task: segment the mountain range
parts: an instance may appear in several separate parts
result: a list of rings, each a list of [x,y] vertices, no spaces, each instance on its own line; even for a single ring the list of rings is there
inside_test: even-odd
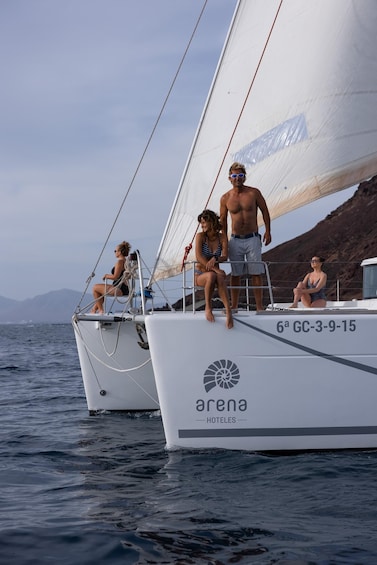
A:
[[[6,298],[0,296],[0,323],[69,323],[73,313],[81,298],[82,293],[73,290],[65,289],[56,291],[52,291],[42,295],[20,301]],[[90,298],[85,303],[89,302]]]
[[[263,258],[269,265],[275,301],[287,302],[292,300],[292,288],[304,277],[310,266],[310,259],[314,254],[325,258],[323,269],[328,275],[327,295],[329,299],[343,299],[362,298],[362,270],[360,266],[362,259],[377,256],[377,175],[370,180],[359,185],[354,195],[309,231],[264,253]],[[69,323],[72,315],[81,298],[81,292],[67,289],[62,289],[21,301],[0,297],[0,323]],[[90,303],[91,297],[85,295],[85,304]]]

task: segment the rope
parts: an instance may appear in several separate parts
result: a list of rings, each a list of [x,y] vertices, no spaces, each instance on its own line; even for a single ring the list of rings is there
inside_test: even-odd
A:
[[[103,389],[99,380],[96,372],[93,365],[90,355],[100,363],[107,368],[111,370],[123,373],[128,373],[131,371],[141,368],[151,361],[150,357],[143,363],[139,366],[124,370],[122,369],[118,369],[105,363],[94,354],[88,347],[84,340],[79,328],[77,324],[77,320],[73,320],[73,327],[82,341],[85,347],[85,351],[89,362],[92,368],[93,374],[95,378],[99,390]],[[131,374],[128,374],[127,377],[154,402],[159,406],[158,400],[153,397]]]
[[[209,195],[205,204],[205,208],[206,208],[212,195],[220,174],[223,165],[228,154],[229,149],[237,129],[248,99],[254,84],[263,59],[270,39],[278,17],[280,10],[282,6],[283,0],[281,0],[277,10],[268,35],[263,49],[250,85],[239,114],[234,128],[229,140],[228,144],[224,153]],[[182,262],[182,269],[184,263],[188,256],[187,249],[191,250],[195,237],[199,228],[199,222],[193,236],[190,244],[185,247],[185,253],[184,258]]]
[[[112,352],[109,352],[107,349],[103,339],[103,329],[101,325],[99,330],[100,331],[101,343],[104,351],[108,357],[112,357],[116,352],[118,347],[120,332],[120,324],[118,324],[117,332],[116,335],[115,344]]]
[[[185,247],[185,253],[182,261],[181,272],[183,271],[184,267],[184,265],[189,254],[192,248],[192,241],[190,244]],[[194,238],[198,229],[198,227],[197,226],[194,236]]]
[[[103,246],[91,274],[86,281],[86,285],[75,312],[77,312],[80,307],[91,281],[95,275],[95,271],[104,253],[105,249],[114,230],[116,224],[122,211],[143,161],[151,143],[173,89],[184,62],[206,7],[208,0],[204,0],[204,2],[195,25],[185,49],[180,61],[161,108],[140,158],[120,206],[113,223],[106,238]]]
[[[114,371],[121,373],[128,373],[140,369],[152,361],[150,357],[145,361],[139,365],[125,369],[119,369],[113,366],[108,364],[100,359],[88,346],[83,337],[79,329],[78,325],[77,320],[73,320],[73,326],[76,330],[85,347],[85,349],[94,359],[107,368]],[[138,381],[132,379],[135,383]],[[106,355],[108,353],[105,351]]]

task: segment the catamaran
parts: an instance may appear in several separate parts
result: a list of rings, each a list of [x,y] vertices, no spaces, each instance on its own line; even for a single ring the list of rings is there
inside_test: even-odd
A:
[[[216,324],[209,324],[195,306],[195,286],[190,278],[196,257],[189,251],[198,228],[196,215],[206,207],[217,211],[231,162],[243,162],[252,185],[261,189],[273,219],[321,197],[365,181],[377,173],[377,3],[373,0],[267,0],[239,0],[161,242],[154,269],[146,284],[139,268],[139,307],[128,305],[120,315],[107,314],[100,318],[76,311],[74,321],[89,409],[118,407],[132,404],[130,396],[125,403],[126,387],[141,393],[133,406],[142,409],[160,409],[168,449],[225,449],[274,451],[320,449],[377,448],[377,352],[375,338],[377,327],[377,257],[364,258],[364,299],[328,302],[323,309],[292,308],[275,302],[267,264],[265,268],[269,305],[265,311],[240,310],[234,316],[234,329],[227,330],[218,311]],[[184,249],[183,310],[162,312],[144,307],[144,288],[151,289],[161,280],[180,273]],[[193,298],[191,308],[184,307],[188,294]]]

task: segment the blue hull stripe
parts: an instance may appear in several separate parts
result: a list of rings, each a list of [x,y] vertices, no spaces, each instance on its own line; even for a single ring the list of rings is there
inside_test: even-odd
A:
[[[235,437],[279,437],[310,436],[328,436],[361,435],[368,435],[377,434],[377,426],[347,426],[343,427],[319,427],[297,428],[239,428],[233,429],[227,428],[219,429],[182,429],[178,430],[178,438],[209,438],[222,437],[226,438]]]

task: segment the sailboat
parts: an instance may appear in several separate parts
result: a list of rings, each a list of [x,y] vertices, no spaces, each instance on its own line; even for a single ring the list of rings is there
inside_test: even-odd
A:
[[[105,293],[104,302],[104,315],[91,314],[93,303],[77,307],[72,319],[81,369],[88,410],[91,415],[103,412],[123,411],[130,412],[150,411],[154,412],[160,409],[145,327],[145,318],[147,310],[147,300],[153,297],[151,291],[145,288],[146,283],[140,253],[136,250],[127,261],[123,283],[130,287],[127,296],[114,297]]]
[[[234,160],[245,164],[250,182],[261,189],[273,218],[333,192],[344,189],[371,177],[377,173],[377,4],[372,0],[318,0],[314,2],[298,0],[241,0],[237,5],[212,86],[160,247],[155,273],[156,278],[177,272],[182,252],[195,232],[197,212],[207,207],[217,211],[230,165]],[[377,447],[377,352],[375,338],[377,327],[377,257],[364,259],[364,300],[327,303],[326,309],[293,309],[271,302],[264,312],[240,311],[234,315],[235,328],[227,330],[219,314],[216,324],[208,324],[199,312],[157,313],[146,318],[146,327],[168,449],[203,449],[212,448],[272,451]]]
[[[197,231],[197,216],[205,207],[218,211],[220,196],[225,192],[229,166],[233,161],[244,163],[251,185],[259,187],[267,202],[272,220],[308,203],[366,180],[377,174],[377,40],[376,36],[377,6],[374,0],[315,0],[239,0],[160,245],[154,269],[146,284],[148,289],[181,272],[184,249],[182,311],[147,309],[143,300],[144,282],[139,255],[138,261],[139,306],[125,305],[119,314],[111,311],[100,317],[78,312],[73,316],[89,410],[160,409],[168,449],[224,449],[268,451],[361,448],[377,448],[377,415],[374,404],[377,393],[377,356],[374,337],[377,327],[377,256],[362,259],[364,274],[363,300],[327,302],[326,308],[296,309],[275,302],[267,263],[265,286],[269,304],[265,311],[240,310],[234,316],[234,329],[227,330],[219,309],[214,325],[206,322],[203,312],[196,311],[196,290],[193,281],[194,253],[188,253]],[[132,397],[137,387],[142,393],[134,403]],[[144,339],[136,337],[138,327]]]

